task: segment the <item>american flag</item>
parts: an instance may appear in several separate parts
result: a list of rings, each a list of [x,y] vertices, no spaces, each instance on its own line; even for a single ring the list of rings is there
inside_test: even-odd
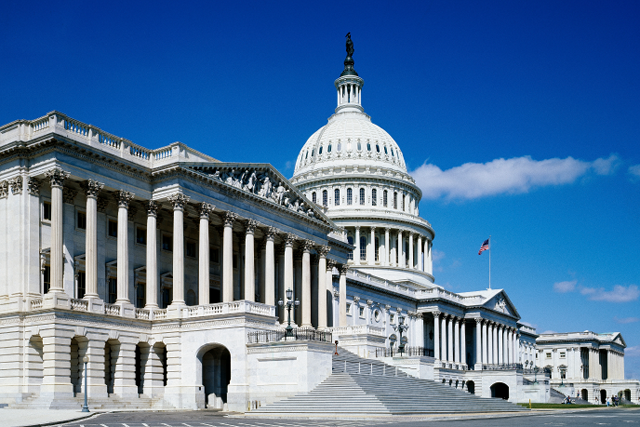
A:
[[[489,239],[488,239],[484,241],[479,250],[478,255],[481,255],[482,252],[489,249]]]

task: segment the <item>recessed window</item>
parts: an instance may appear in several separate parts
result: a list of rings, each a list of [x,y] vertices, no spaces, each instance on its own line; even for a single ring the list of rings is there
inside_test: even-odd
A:
[[[394,192],[393,203],[393,208],[396,209],[398,208],[398,196],[397,192]]]
[[[371,144],[369,143],[367,143],[367,151],[371,151]]]
[[[365,198],[366,200],[365,193],[365,189],[363,188],[361,188],[359,192],[359,203],[360,205],[364,205],[365,203]]]
[[[305,157],[305,161],[307,159],[309,155],[309,151],[306,151]]]
[[[560,358],[566,358],[566,352],[560,352]]]
[[[210,262],[217,263],[219,263],[219,248],[210,247],[209,258]]]
[[[351,188],[348,188],[347,191],[347,205],[352,205],[353,194],[352,194],[353,192]]]
[[[380,148],[378,144],[376,144],[376,150],[379,154],[380,152]]]
[[[379,252],[380,244],[379,239],[377,236],[375,239],[375,248],[374,252],[375,256],[375,261],[378,262],[379,262]]]
[[[146,245],[146,228],[138,226],[136,228],[136,242],[137,244]]]
[[[383,192],[383,207],[387,207],[388,201],[388,192],[389,191],[385,190]]]
[[[117,237],[118,235],[118,225],[117,220],[113,219],[108,219],[108,236],[111,237]]]
[[[117,279],[115,278],[109,278],[108,281],[108,302],[111,304],[115,303],[115,302],[117,298]]]
[[[348,303],[347,304],[346,310],[348,315],[351,315],[351,305],[352,304]]]
[[[48,292],[50,288],[50,268],[49,264],[44,266],[43,275],[43,294],[49,293]]]
[[[168,234],[162,234],[162,249],[166,251],[172,251],[172,245],[173,243],[172,236]]]
[[[332,149],[332,144],[329,144],[328,147],[327,152],[330,153]]]
[[[324,147],[320,146],[318,151],[319,153],[320,156],[322,154],[322,150],[323,148]]]
[[[364,318],[364,307],[359,307],[359,316],[362,318]]]
[[[337,151],[340,152],[342,148],[341,144],[342,143],[338,142],[337,147]]]
[[[388,154],[387,146],[384,146],[384,151],[385,155],[389,155]]]
[[[360,151],[361,151],[362,147],[360,142],[358,142],[357,145],[357,150]]]
[[[372,206],[377,206],[377,191],[376,189],[372,189],[372,194],[371,198]]]
[[[42,205],[42,220],[49,221],[51,221],[51,203],[47,201],[44,201]]]
[[[311,154],[312,157],[314,157],[315,153],[315,149],[316,148],[312,149]]]
[[[379,322],[380,320],[381,314],[379,310],[375,310],[374,313],[374,318],[376,322]]]
[[[551,353],[546,353],[546,357],[547,359],[551,359],[552,357]]]
[[[347,238],[349,244],[352,245],[354,244],[354,240],[353,236],[349,235]],[[351,260],[353,260],[353,252],[351,251],[349,251],[348,255],[348,259]]]
[[[366,260],[366,250],[367,240],[365,236],[361,236],[360,239],[360,260]]]
[[[394,323],[395,321],[395,316],[394,314],[390,314],[390,323]]]
[[[335,189],[334,192],[334,202],[335,206],[339,206],[340,204],[340,191],[339,189]]]
[[[393,148],[391,148],[391,152],[392,156],[395,156]]]
[[[77,277],[77,298],[80,299],[84,298],[86,291],[86,279],[85,272],[83,271],[79,271]]]
[[[316,192],[312,192],[312,201],[313,203],[317,203],[317,197]]]
[[[196,243],[193,241],[186,241],[185,246],[185,256],[195,258],[196,256]]]
[[[77,228],[82,230],[86,230],[86,214],[85,212],[77,211],[76,214],[76,224]]]
[[[323,195],[323,206],[328,206],[328,194],[327,190],[323,190],[322,197]]]

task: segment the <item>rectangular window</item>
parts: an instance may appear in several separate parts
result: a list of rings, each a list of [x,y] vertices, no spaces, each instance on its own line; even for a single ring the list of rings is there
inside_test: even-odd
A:
[[[351,304],[347,303],[346,310],[348,315],[351,315]]]
[[[77,211],[76,214],[76,224],[77,228],[82,230],[86,230],[86,213],[81,211]]]
[[[238,258],[237,254],[234,254],[233,257],[233,268],[236,269],[238,268]]]
[[[334,194],[334,204],[335,206],[339,206],[340,204],[340,191],[339,189],[335,189]]]
[[[86,278],[85,273],[86,272],[82,271],[78,273],[77,280],[77,298],[80,299],[84,298],[86,291]]]
[[[353,199],[353,192],[351,188],[348,188],[347,191],[347,205],[352,205]]]
[[[322,201],[324,207],[328,206],[328,194],[327,190],[323,190],[322,195],[323,200]]]
[[[372,196],[371,202],[372,200],[372,206],[377,206],[377,191],[376,189],[372,189]]]
[[[546,353],[546,357],[547,359],[551,359],[552,357],[551,353]]]
[[[363,188],[361,188],[359,192],[359,204],[361,205],[365,205],[366,198],[365,195],[365,189]]]
[[[220,249],[211,247],[210,249],[209,256],[210,262],[217,263],[219,263],[219,250]]]
[[[43,294],[49,293],[48,292],[50,288],[50,266],[46,265],[45,267],[44,265],[43,278]]]
[[[137,244],[146,245],[146,237],[147,239],[146,232],[146,228],[138,226],[137,228],[136,226],[136,242]]]
[[[190,257],[195,258],[196,256],[196,243],[193,241],[186,241],[185,253],[187,257]]]
[[[162,233],[162,249],[166,251],[172,251],[172,243],[173,245],[172,237],[171,235]]]
[[[312,201],[313,203],[317,203],[317,201],[316,192],[312,192]]]
[[[115,278],[109,278],[108,281],[108,302],[111,304],[115,303],[117,298],[117,279]]]
[[[108,219],[108,236],[111,237],[117,237],[118,233],[118,225],[117,220],[112,219]]]
[[[392,325],[395,321],[395,316],[396,315],[392,314],[390,316],[390,322]]]
[[[564,352],[560,352],[560,358],[566,358],[566,353]]]
[[[47,221],[51,221],[51,203],[47,201],[44,201],[42,205],[42,220]]]
[[[393,200],[393,208],[396,209],[398,208],[398,195],[395,191],[394,193]]]
[[[362,318],[364,318],[364,307],[360,307],[359,310],[359,316]]]
[[[388,194],[387,190],[384,190],[383,193],[383,207],[387,207],[388,203]]]

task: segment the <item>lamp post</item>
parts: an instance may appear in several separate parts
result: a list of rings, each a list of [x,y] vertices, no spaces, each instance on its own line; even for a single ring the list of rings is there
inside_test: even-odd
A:
[[[539,369],[536,365],[533,370],[534,370],[534,384],[538,384],[537,379],[537,374],[539,370]]]
[[[87,396],[88,392],[87,385],[87,365],[89,360],[88,356],[85,355],[83,358],[84,366],[84,405],[82,408],[81,412],[89,412],[87,401]]]
[[[559,368],[561,375],[561,386],[564,386],[564,379],[566,375],[566,372],[567,368],[563,366],[561,367],[559,367]]]
[[[278,302],[278,305],[282,307],[282,306],[286,305],[287,310],[288,314],[288,324],[285,330],[285,338],[289,337],[293,337],[293,328],[291,325],[291,311],[293,307],[298,307],[300,303],[298,299],[292,302],[293,292],[291,289],[286,289],[286,297],[287,299],[286,304],[281,298]]]
[[[408,329],[408,325],[404,324],[404,317],[399,317],[398,320],[398,325],[393,326],[394,330],[398,331],[400,335],[399,340],[399,344],[398,349],[402,357],[405,345],[403,339],[403,332],[404,332]]]

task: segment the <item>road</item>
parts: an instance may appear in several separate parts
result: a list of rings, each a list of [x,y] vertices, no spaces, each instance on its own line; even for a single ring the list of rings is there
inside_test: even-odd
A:
[[[429,420],[425,419],[418,421],[405,417],[390,419],[354,420],[316,419],[312,420],[280,419],[232,418],[224,417],[220,413],[204,411],[178,412],[142,412],[101,414],[91,418],[61,425],[65,427],[355,427],[391,425],[401,427],[419,427],[433,425],[440,427],[510,427],[516,425],[520,427],[559,426],[635,426],[640,427],[640,409],[611,408],[609,409],[567,412],[503,418],[490,418],[467,420]]]

